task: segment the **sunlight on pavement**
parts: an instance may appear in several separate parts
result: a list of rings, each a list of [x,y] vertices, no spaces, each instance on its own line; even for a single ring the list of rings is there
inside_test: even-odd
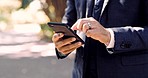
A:
[[[41,39],[41,35],[40,34],[42,30],[40,24],[45,24],[50,21],[49,19],[43,10],[41,10],[42,8],[41,2],[39,0],[35,0],[25,9],[19,9],[17,8],[21,7],[21,1],[19,0],[0,0],[0,7],[1,17],[6,18],[6,20],[1,21],[0,22],[0,56],[5,56],[11,58],[31,57],[36,57],[34,58],[40,57],[51,56],[55,56],[54,45],[54,44],[50,42],[46,42],[42,40]],[[9,21],[5,21],[7,20],[11,20]],[[4,12],[1,12],[2,11]]]
[[[52,43],[42,44],[32,43],[28,43],[30,44],[19,45],[13,46],[15,45],[9,46],[1,46],[0,49],[0,56],[5,56],[11,58],[15,58],[30,57],[35,57],[35,58],[39,57],[54,56],[55,56],[55,51],[54,44]]]
[[[25,35],[25,33],[34,34],[40,33],[41,29],[40,25],[35,23],[30,23],[32,24],[18,24],[14,25],[13,31],[16,32],[20,33],[24,33]]]

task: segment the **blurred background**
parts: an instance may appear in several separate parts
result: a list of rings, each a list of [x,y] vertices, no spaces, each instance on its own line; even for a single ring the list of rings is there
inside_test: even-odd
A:
[[[68,58],[61,60],[56,59],[54,48],[55,49],[54,45],[51,40],[51,36],[53,35],[53,31],[47,26],[47,22],[60,22],[64,13],[64,10],[66,6],[66,0],[0,0],[0,78],[71,78],[72,69],[73,65],[74,54],[71,54]]]

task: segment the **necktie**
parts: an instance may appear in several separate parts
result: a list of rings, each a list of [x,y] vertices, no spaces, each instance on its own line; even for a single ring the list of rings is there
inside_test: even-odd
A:
[[[92,15],[94,19],[95,18],[97,20],[99,20],[102,9],[104,1],[105,0],[95,0],[94,5],[93,11]],[[77,31],[77,33],[84,42],[86,37],[85,34],[83,32],[79,31]],[[89,10],[88,13],[89,11],[88,16],[92,16],[90,15],[89,14],[91,14],[91,13],[90,11]],[[89,6],[88,8],[90,8]]]
[[[101,19],[100,18],[101,13],[104,1],[105,0],[95,0],[95,3],[93,11],[93,17],[97,20]]]
[[[88,54],[87,58],[89,59],[87,59],[86,72],[87,78],[98,78],[97,69],[96,70],[97,66],[97,55],[96,57],[97,53],[95,50],[97,49],[95,48],[99,49],[95,46],[98,46],[96,42],[91,40],[89,40],[89,45],[93,45],[92,49],[91,47],[87,50],[89,51],[91,51],[86,54]],[[95,0],[95,2],[93,10],[93,15],[92,15],[95,19],[99,21],[100,16],[102,9],[104,0]],[[92,51],[90,50],[94,50],[94,52],[90,52]]]

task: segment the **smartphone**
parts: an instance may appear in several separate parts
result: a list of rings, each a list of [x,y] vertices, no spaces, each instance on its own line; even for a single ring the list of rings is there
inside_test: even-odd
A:
[[[55,31],[57,33],[63,33],[64,35],[63,39],[70,38],[71,37],[75,37],[76,39],[75,43],[76,42],[79,42],[77,41],[82,42],[83,45],[84,43],[84,42],[71,28],[71,27],[64,23],[50,22],[48,22],[48,26],[52,29],[54,30],[52,31]]]

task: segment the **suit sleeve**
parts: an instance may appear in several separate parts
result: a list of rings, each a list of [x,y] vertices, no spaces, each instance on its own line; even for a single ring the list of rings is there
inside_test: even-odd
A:
[[[126,53],[141,52],[147,52],[148,54],[148,10],[147,3],[148,5],[148,0],[143,0],[142,9],[143,9],[142,16],[143,17],[142,20],[143,20],[142,23],[144,25],[140,26],[135,26],[137,27],[133,26],[120,27],[116,28],[111,28],[114,32],[115,43],[114,48],[110,49],[107,50],[111,51],[116,54],[117,53]]]
[[[68,24],[70,26],[71,26],[75,23],[77,19],[77,15],[76,11],[75,2],[74,0],[67,0],[67,8],[65,9],[65,13],[63,17],[62,22]]]
[[[113,53],[117,53],[130,52],[135,52],[139,51],[140,52],[145,50],[146,52],[148,49],[148,26],[142,27],[133,27],[127,26],[129,27],[126,27],[112,28],[113,32],[114,30],[115,38],[115,44],[113,50],[112,48]]]
[[[65,13],[63,17],[62,22],[68,24],[70,26],[71,26],[76,22],[77,18],[76,10],[75,5],[75,4],[74,0],[67,0],[67,6],[65,10]],[[57,51],[57,48],[56,50],[56,54],[58,58],[58,59],[62,59],[67,57],[70,53],[66,55],[62,54],[62,53]]]

